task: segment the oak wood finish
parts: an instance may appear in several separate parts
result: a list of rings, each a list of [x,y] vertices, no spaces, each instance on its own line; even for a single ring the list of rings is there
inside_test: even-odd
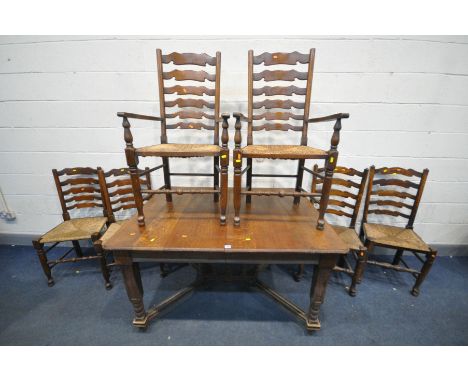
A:
[[[340,265],[335,266],[333,270],[343,272],[350,275],[352,280],[349,289],[349,294],[354,297],[357,293],[356,288],[362,277],[367,258],[367,251],[364,245],[360,240],[355,230],[360,207],[365,191],[365,186],[367,181],[368,169],[361,171],[351,168],[341,166],[337,166],[334,170],[334,176],[332,180],[332,185],[329,193],[330,197],[326,211],[326,214],[331,214],[348,217],[349,225],[332,226],[340,237],[349,246],[349,253],[340,259]],[[311,187],[312,193],[321,196],[319,189],[323,186],[325,169],[320,168],[315,164],[312,171],[312,183]],[[301,265],[298,272],[293,276],[296,281],[300,280],[304,271],[304,266]],[[355,265],[353,268],[347,259],[347,255],[353,256],[355,261]],[[311,201],[317,204],[321,203],[318,197],[311,197]],[[342,188],[347,188],[349,191],[344,192]]]
[[[365,239],[365,245],[370,251],[376,246],[394,248],[396,252],[392,263],[367,259],[367,264],[380,266],[384,268],[413,274],[416,280],[411,292],[414,296],[418,296],[420,292],[420,287],[430,270],[438,252],[429,246],[414,232],[413,227],[416,216],[429,171],[425,169],[421,172],[415,170],[398,167],[388,167],[376,168],[372,165],[369,172],[369,181],[367,189],[362,223],[361,234]],[[400,228],[397,224],[391,225],[368,222],[369,215],[384,215],[403,218],[407,221],[405,228]],[[403,258],[404,251],[410,252],[423,263],[421,270],[412,269],[406,263]],[[426,256],[425,260],[421,258],[420,253]]]
[[[227,178],[222,174],[227,172],[227,162],[222,159],[228,157],[227,143],[220,143],[219,125],[221,121],[223,130],[228,128],[229,115],[220,115],[220,88],[221,54],[217,52],[215,58],[206,54],[184,53],[175,52],[163,55],[160,49],[156,50],[159,91],[160,117],[146,116],[130,113],[117,113],[122,120],[126,145],[125,153],[129,170],[132,180],[132,186],[140,225],[144,226],[145,222],[142,205],[143,199],[137,171],[140,156],[161,157],[164,180],[164,189],[153,191],[166,194],[166,202],[172,202],[172,195],[181,193],[172,191],[171,177],[181,175],[170,171],[170,158],[213,157],[213,173],[206,174],[194,173],[193,176],[204,176],[213,177],[213,189],[208,191],[213,197],[215,203],[221,202],[220,211],[226,211],[227,201],[222,198],[226,194]],[[133,137],[129,120],[134,118],[159,121],[161,125],[161,144],[136,148],[133,144]],[[199,130],[204,129],[213,131],[213,139],[212,144],[169,144],[167,131],[172,129],[184,129]],[[167,69],[167,64],[176,65],[182,69]],[[193,65],[206,67],[204,70],[192,70]],[[225,214],[220,216],[220,223],[225,225]],[[191,193],[191,188],[180,188],[185,192]],[[192,83],[199,82],[198,86]],[[227,133],[223,136],[228,137]]]
[[[258,175],[253,172],[253,158],[260,158],[298,160],[298,169],[295,176],[296,180],[294,199],[295,204],[299,203],[301,196],[309,196],[303,193],[302,184],[306,159],[325,160],[324,184],[317,229],[322,229],[324,225],[324,216],[328,201],[328,194],[338,156],[337,148],[339,143],[341,126],[341,120],[350,117],[345,113],[341,113],[319,118],[309,118],[315,57],[315,49],[311,49],[307,55],[298,52],[286,53],[265,53],[255,56],[251,49],[248,54],[248,115],[244,116],[240,113],[233,113],[236,120],[235,146],[233,159],[234,171],[234,206],[235,210],[234,225],[240,225],[239,213],[241,204],[241,194],[246,194],[246,203],[250,204],[252,196],[259,195],[252,187],[252,178]],[[261,130],[296,131],[301,132],[300,145],[293,146],[289,145],[263,146],[253,144],[253,132]],[[308,123],[335,121],[329,150],[321,150],[308,147]],[[269,70],[255,71],[257,65],[271,66],[280,65],[294,65],[299,69],[287,70]],[[241,122],[247,122],[247,145],[241,148]],[[256,87],[260,80],[266,82],[277,81],[287,85]],[[243,172],[247,172],[245,193],[241,189]],[[242,159],[247,158],[247,167],[242,171]],[[307,70],[298,68],[307,64]],[[296,83],[302,81],[302,86]],[[299,97],[303,99],[298,102]]]
[[[220,226],[214,218],[220,214],[218,205],[208,203],[209,199],[208,195],[196,196],[184,194],[170,205],[162,203],[163,195],[155,195],[145,206],[146,225],[142,227],[138,224],[137,215],[124,223],[120,229],[120,233],[103,242],[104,249],[113,251],[116,263],[121,266],[127,291],[135,313],[134,326],[145,327],[150,319],[159,313],[161,306],[145,311],[143,304],[140,277],[135,270],[137,262],[154,261],[181,263],[233,263],[244,264],[299,263],[318,264],[312,285],[310,308],[299,317],[305,319],[307,328],[311,330],[320,329],[319,310],[323,300],[329,275],[339,255],[345,254],[349,249],[327,223],[322,231],[314,229],[319,215],[310,203],[294,205],[279,197],[273,200],[261,199],[254,205],[248,206],[240,212],[244,223],[241,228],[230,225]],[[176,299],[192,290],[190,286],[178,293]],[[228,218],[233,218],[232,211]]]
[[[106,210],[101,187],[99,182],[97,169],[88,167],[75,167],[59,170],[53,169],[52,172],[62,210],[63,222],[45,234],[32,241],[33,246],[36,250],[40,263],[48,281],[48,286],[53,286],[55,282],[52,276],[52,268],[60,263],[94,260],[99,260],[107,290],[111,286],[104,257],[99,254],[88,256],[84,256],[78,240],[98,238],[102,233],[106,223],[105,214]],[[73,246],[56,260],[49,260],[47,254],[60,243],[70,241]],[[71,218],[70,211],[84,208],[93,210],[95,216],[97,209],[104,217],[84,218]],[[76,252],[74,257],[67,257],[72,251]],[[45,244],[52,244],[46,249]]]

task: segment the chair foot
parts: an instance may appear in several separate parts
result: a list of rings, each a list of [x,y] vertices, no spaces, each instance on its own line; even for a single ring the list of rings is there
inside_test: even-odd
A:
[[[317,223],[316,229],[319,230],[324,230],[324,221],[325,220],[319,219]]]
[[[51,278],[52,279],[48,279],[48,287],[53,287],[55,285],[55,281]]]
[[[418,288],[413,288],[411,292],[412,295],[416,297],[418,297],[420,292]]]
[[[160,264],[160,277],[163,278],[167,277],[169,275],[169,271],[166,267],[165,264]]]
[[[143,216],[138,216],[138,225],[141,226],[145,226],[145,217]]]
[[[293,275],[293,277],[294,281],[299,282],[301,281],[302,277],[302,275],[301,275],[297,272],[296,271]]]
[[[303,264],[299,265],[299,266],[297,271],[293,273],[293,277],[294,281],[299,282],[300,282],[304,274],[305,268],[305,266]]]
[[[108,290],[112,289],[113,285],[109,282],[108,281],[105,285],[105,289]]]
[[[350,288],[348,293],[350,293],[348,294],[352,297],[355,297],[357,294],[357,292],[355,288]]]
[[[236,226],[240,226],[240,217],[234,217],[234,225]]]
[[[227,216],[224,215],[220,216],[220,225],[226,225],[226,217]]]

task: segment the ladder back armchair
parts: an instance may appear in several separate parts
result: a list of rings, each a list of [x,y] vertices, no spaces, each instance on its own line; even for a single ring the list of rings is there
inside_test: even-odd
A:
[[[415,170],[398,167],[388,167],[376,168],[372,166],[369,172],[369,179],[363,216],[362,234],[365,238],[365,244],[369,252],[376,246],[397,249],[392,263],[367,259],[367,264],[375,265],[398,271],[411,273],[416,279],[411,292],[414,296],[419,295],[420,286],[429,272],[438,252],[426,244],[423,240],[413,229],[414,223],[429,171],[425,168],[421,173]],[[412,252],[419,261],[423,264],[421,270],[412,269],[402,257],[404,251]],[[383,215],[390,216],[394,224],[368,223],[369,215]],[[397,224],[393,220],[399,218],[407,222],[404,228]],[[424,254],[426,259],[421,258],[420,254]]]
[[[304,171],[314,173],[304,165],[307,159],[324,160],[326,169],[317,225],[317,229],[321,230],[324,226],[324,216],[328,201],[328,193],[331,186],[331,181],[338,156],[338,147],[340,136],[341,120],[350,116],[345,113],[336,114],[320,118],[309,118],[315,55],[315,49],[311,49],[307,55],[296,52],[288,53],[265,53],[255,56],[251,49],[248,54],[248,116],[235,112],[235,146],[233,158],[234,172],[234,206],[235,212],[234,225],[240,225],[241,195],[246,195],[246,203],[251,203],[251,195],[280,196],[293,196],[295,204],[299,203],[301,197],[321,196],[318,194],[305,191],[302,187]],[[261,174],[253,173],[253,162],[255,158],[298,160],[298,169],[296,175]],[[300,145],[256,145],[253,138],[254,132],[263,130],[296,131],[301,133]],[[323,150],[308,146],[308,127],[310,123],[326,122],[335,120],[330,150]],[[296,183],[294,191],[281,190],[268,192],[252,189],[252,177],[295,177]],[[247,144],[242,148],[241,122],[247,122]],[[260,83],[273,81],[282,85],[255,87]],[[246,189],[242,191],[241,180],[243,172],[247,172],[246,181]],[[286,65],[303,69],[281,70]],[[247,158],[247,166],[242,170],[242,159]],[[302,85],[287,85],[291,82],[304,84]],[[272,67],[276,70],[263,69],[263,67]]]
[[[214,195],[214,201],[220,203],[220,221],[223,225],[226,220],[228,167],[229,160],[228,139],[228,114],[220,115],[220,89],[221,55],[218,51],[215,57],[205,54],[183,53],[171,53],[164,56],[159,48],[156,52],[159,90],[160,116],[149,116],[131,113],[117,113],[123,120],[124,136],[126,147],[125,151],[131,177],[139,224],[144,227],[143,199],[141,194],[166,194],[166,202],[172,202],[172,194],[192,193],[197,194],[208,193]],[[160,144],[134,148],[129,119],[140,119],[160,122],[161,130]],[[162,164],[148,170],[151,172],[162,168],[164,176],[164,186],[156,190],[141,190],[137,168],[139,161],[139,157],[162,157]],[[213,173],[176,173],[170,171],[169,158],[191,158],[194,157],[213,157]],[[172,129],[184,129],[199,130],[204,129],[213,131],[213,139],[211,143],[205,144],[191,144],[169,143],[167,131]],[[171,176],[194,176],[213,177],[213,188],[179,188],[173,189],[171,182]],[[219,125],[222,120],[221,146],[220,144]],[[203,67],[205,70],[194,70],[193,67]],[[169,81],[177,84],[166,86]]]

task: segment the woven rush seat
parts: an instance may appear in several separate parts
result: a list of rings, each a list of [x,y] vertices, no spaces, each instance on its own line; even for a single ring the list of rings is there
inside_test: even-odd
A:
[[[157,144],[159,145],[148,146],[136,149],[137,155],[142,156],[149,156],[172,157],[201,157],[218,156],[220,152],[221,148],[217,145],[205,144]]]
[[[398,248],[403,248],[416,251],[429,252],[431,251],[428,245],[411,229],[396,227],[380,224],[376,224],[364,223],[364,231],[367,239],[376,244],[391,246]]]
[[[117,221],[111,224],[107,229],[103,235],[100,240],[103,242],[104,242],[109,239],[117,233],[120,229],[122,224],[128,220],[128,219],[124,220]]]
[[[338,235],[343,241],[347,245],[348,245],[350,250],[354,250],[359,251],[361,247],[365,247],[364,246],[360,240],[354,228],[333,225],[332,227]]]
[[[249,145],[242,148],[241,151],[242,155],[247,158],[268,158],[272,159],[276,158],[291,159],[315,159],[326,158],[328,154],[326,151],[302,145]]]
[[[40,238],[39,243],[45,243],[69,241],[88,239],[90,238],[92,234],[101,232],[107,220],[105,217],[90,217],[88,218],[78,218],[64,221],[60,224],[45,234]]]

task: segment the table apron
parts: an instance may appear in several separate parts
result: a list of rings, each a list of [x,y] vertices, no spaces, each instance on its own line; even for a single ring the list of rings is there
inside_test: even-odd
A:
[[[127,264],[130,257],[132,262],[153,262],[176,263],[200,263],[241,264],[317,264],[320,256],[334,256],[337,254],[331,253],[315,253],[317,254],[277,252],[279,253],[259,252],[240,252],[235,253],[231,252],[207,252],[203,253],[197,252],[158,252],[128,251],[113,251],[116,264]]]

